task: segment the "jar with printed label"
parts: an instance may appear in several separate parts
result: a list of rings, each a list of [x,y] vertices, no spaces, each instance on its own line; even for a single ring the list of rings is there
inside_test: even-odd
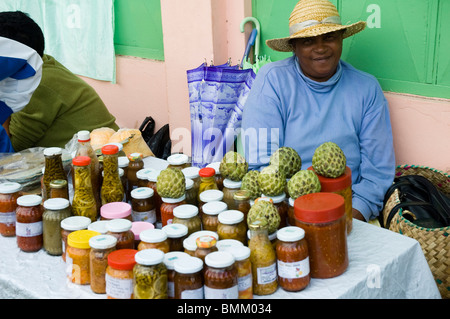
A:
[[[276,254],[273,246],[268,237],[267,222],[264,220],[256,220],[249,225],[250,237],[248,245],[251,251],[250,259],[252,266],[253,288],[253,293],[257,295],[266,295],[274,293],[278,289],[276,263]]]
[[[117,241],[116,237],[109,235],[97,235],[90,238],[89,242],[90,248],[90,262],[89,266],[90,272],[90,284],[91,290],[95,293],[102,294],[106,293],[106,284],[105,280],[106,270],[108,266],[108,255],[112,252],[116,250],[116,245]]]
[[[170,252],[170,244],[167,235],[165,231],[161,229],[149,229],[141,232],[140,237],[141,241],[138,246],[138,250],[150,249],[152,248],[159,249],[165,253]]]
[[[57,179],[59,180],[54,180],[50,182],[50,197],[48,198],[63,198],[69,200],[69,196],[68,185],[67,180],[61,179]]]
[[[70,282],[81,285],[85,285],[90,284],[90,250],[89,239],[100,234],[96,232],[88,230],[79,230],[73,232],[68,235],[67,243],[68,243],[66,255],[66,273]]]
[[[146,249],[137,252],[135,255],[135,259],[136,263],[133,269],[133,273],[134,281],[133,279],[134,299],[168,299],[167,288],[168,284],[167,277],[167,269],[164,263],[164,253],[158,249]]]
[[[149,229],[153,229],[155,228],[153,224],[148,222],[138,221],[134,221],[136,222],[132,222],[132,226],[131,231],[133,232],[134,236],[134,237],[135,248],[136,250],[140,242],[140,233],[145,230]]]
[[[151,223],[156,225],[156,213],[153,196],[154,192],[152,188],[146,187],[138,187],[131,192],[131,197],[132,217],[133,221],[143,221]]]
[[[43,182],[42,187],[42,196],[43,202],[50,197],[50,182],[54,180],[62,179],[67,180],[67,176],[64,170],[62,159],[62,149],[58,147],[48,147],[50,148],[45,148],[43,152],[44,156],[45,164],[45,168],[42,181]]]
[[[221,175],[220,170],[220,162],[213,162],[209,164],[205,167],[213,168],[215,170],[215,174],[214,177],[219,190],[223,191],[223,183],[224,177]]]
[[[130,204],[123,202],[113,202],[102,205],[102,206],[100,210],[100,219],[102,220],[125,219],[132,221],[132,207]]]
[[[206,265],[204,273],[204,282],[205,280],[204,291],[205,299],[238,299],[239,295],[238,282],[238,273],[233,255],[229,252],[223,251],[209,253],[205,258],[205,263]]]
[[[64,198],[52,198],[44,201],[43,226],[43,247],[46,252],[51,255],[61,255],[63,250],[62,246],[61,227],[61,221],[66,218],[71,216],[70,201]]]
[[[253,299],[253,287],[252,270],[252,266],[250,260],[250,250],[247,246],[241,245],[235,247],[229,251],[234,256],[235,260],[236,267],[238,271],[238,281],[239,299]]]
[[[188,257],[190,258],[175,261],[174,266],[175,275],[174,276],[174,299],[204,299],[204,281],[203,274],[204,262],[200,258],[194,257]]]
[[[306,241],[308,246],[310,265],[310,273],[312,278],[330,278],[335,277],[343,273],[348,267],[347,235],[346,228],[345,203],[344,198],[340,195],[333,193],[318,192],[301,196],[295,200],[294,206],[296,222],[296,226],[304,229]]]
[[[240,181],[235,181],[225,178],[223,181],[223,201],[228,204],[228,209],[237,209],[235,204],[234,195],[238,190],[239,192],[242,182]]]
[[[42,201],[42,197],[37,195],[26,195],[18,197],[17,202],[18,206],[16,210],[16,231],[17,245],[22,251],[29,252],[34,252],[40,250],[43,246],[43,225],[42,218],[43,212]]]
[[[107,144],[100,149],[103,155],[103,172],[104,172],[102,185],[101,190],[101,197],[102,205],[113,202],[120,202],[123,200],[125,193],[119,174],[118,159],[118,154],[119,150],[118,146],[111,144]]]
[[[228,208],[226,203],[222,201],[213,201],[205,203],[202,207],[202,209],[203,213],[201,217],[202,219],[202,226],[204,230],[217,231],[217,227],[219,222],[218,219],[218,215],[222,212],[227,210]]]
[[[217,231],[220,240],[225,239],[234,239],[239,241],[246,245],[247,242],[247,235],[246,222],[244,219],[244,215],[241,211],[235,210],[227,210],[218,214],[218,224]]]
[[[63,261],[66,261],[67,239],[68,235],[73,232],[79,230],[86,230],[91,223],[91,219],[87,217],[81,216],[71,216],[62,220],[60,224],[61,228],[62,250],[62,257]]]
[[[177,168],[181,170],[183,169],[191,166],[189,162],[189,158],[186,154],[178,153],[177,154],[173,154],[168,157],[167,156],[168,167]]]
[[[183,260],[190,257],[187,253],[180,251],[171,251],[165,254],[164,255],[164,265],[166,266],[167,272],[167,293],[168,299],[174,299],[175,293],[174,282],[175,272],[174,267],[174,263],[178,260],[182,259]]]
[[[133,274],[133,269],[136,263],[135,256],[138,250],[130,249],[122,249],[111,252],[108,256],[108,266],[106,270],[105,280],[106,284],[105,290],[107,299],[133,299],[134,295],[133,282],[134,275]]]
[[[301,228],[294,226],[288,226],[278,230],[277,235],[278,240],[276,246],[278,280],[278,282],[280,287],[287,291],[299,291],[305,289],[308,285],[310,281],[310,273],[308,248],[305,237],[305,231]]]
[[[169,243],[170,248],[168,249],[172,252],[173,251],[184,251],[183,243],[184,239],[188,236],[188,228],[186,225],[177,223],[173,223],[165,226],[161,229],[167,234],[167,236]]]
[[[202,223],[200,218],[198,214],[198,207],[194,205],[190,204],[184,204],[174,208],[173,211],[174,217],[172,223],[182,224],[188,227],[188,235],[193,233],[202,229]]]
[[[217,189],[212,189],[204,191],[203,192],[199,194],[199,205],[198,203],[200,217],[203,214],[202,207],[205,204],[212,201],[223,201],[223,192]]]
[[[187,204],[191,204],[197,206],[198,202],[197,196],[198,198],[198,193],[194,188],[194,184],[193,180],[189,179],[190,178],[185,178],[185,190],[186,202]]]
[[[16,218],[17,200],[21,195],[21,184],[14,182],[6,182],[0,184],[0,234],[5,237],[10,237],[15,236],[16,230]]]
[[[85,216],[89,218],[93,221],[97,220],[97,206],[91,182],[91,172],[90,167],[91,161],[90,157],[86,156],[78,156],[73,159],[72,162],[74,170],[74,193],[72,203],[72,210],[74,215],[79,216]]]
[[[185,204],[187,204],[185,200],[185,195],[180,196],[182,197],[176,198],[171,198],[163,197],[161,198],[162,202],[160,209],[161,213],[161,218],[162,226],[164,226],[168,224],[172,224],[174,216],[173,211],[176,207]]]
[[[134,235],[132,231],[131,232],[132,223],[130,220],[124,219],[113,219],[106,224],[107,234],[111,235],[117,238],[116,249],[134,249],[135,245],[134,244]]]

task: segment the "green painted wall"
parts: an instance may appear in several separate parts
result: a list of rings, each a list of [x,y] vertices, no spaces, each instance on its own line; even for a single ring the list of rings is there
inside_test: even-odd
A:
[[[331,0],[337,7],[343,23],[348,24],[361,20],[367,21],[367,26],[364,31],[350,38],[344,40],[342,59],[350,63],[357,68],[372,74],[377,77],[384,90],[389,91],[414,94],[433,97],[450,98],[450,40],[450,1],[446,0]],[[281,53],[273,51],[264,44],[266,39],[288,36],[289,16],[298,0],[255,0],[253,4],[253,15],[261,22],[261,54],[268,54],[273,61],[288,57],[291,53]]]

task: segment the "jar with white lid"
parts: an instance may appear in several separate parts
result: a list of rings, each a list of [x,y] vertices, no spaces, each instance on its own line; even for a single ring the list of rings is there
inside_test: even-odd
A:
[[[116,249],[134,249],[134,235],[131,230],[132,226],[132,222],[127,219],[122,219],[118,218],[120,219],[115,219],[111,220],[106,224],[107,234],[111,235],[117,238]]]
[[[155,173],[154,172],[155,170],[151,168],[144,168],[136,172],[137,182],[137,187],[147,187],[148,183],[148,176]]]
[[[241,211],[235,210],[226,210],[218,215],[218,222],[217,232],[219,236],[219,239],[234,239],[246,244],[247,240],[247,236],[246,222],[244,219],[244,215]]]
[[[181,153],[177,154],[174,154],[170,155],[167,159],[168,165],[169,163],[168,167],[172,167],[182,169],[190,166],[189,162],[189,158],[186,154],[182,154]]]
[[[206,190],[199,194],[199,202],[198,204],[200,215],[202,215],[202,207],[205,203],[213,201],[222,201],[223,199],[223,191],[221,191],[217,189],[208,189],[210,190]]]
[[[163,261],[167,269],[167,289],[168,299],[174,299],[175,294],[174,281],[175,274],[174,265],[176,261],[180,260],[184,261],[185,259],[190,258],[190,257],[191,256],[184,252],[180,251],[170,251],[164,255],[164,261]]]
[[[91,222],[88,226],[87,230],[92,230],[100,233],[101,234],[106,234],[107,232],[106,224],[110,221],[108,220],[97,220],[99,221]]]
[[[163,229],[149,229],[145,230],[140,233],[140,239],[141,241],[138,246],[138,250],[150,249],[154,248],[159,249],[165,253],[168,253],[170,250],[170,245],[167,234]]]
[[[194,182],[193,180],[189,178],[185,178],[185,189],[186,203],[189,204],[196,205],[197,207],[198,201],[197,196],[198,198],[198,193],[195,189],[194,186]]]
[[[196,238],[191,236],[189,236],[183,240],[183,244],[184,252],[193,257],[195,257],[195,252],[197,248],[196,242]]]
[[[51,255],[61,255],[62,253],[61,221],[66,218],[71,216],[70,203],[68,199],[62,198],[52,198],[44,201],[43,226],[43,247],[46,252]]]
[[[223,181],[223,201],[228,204],[228,209],[237,209],[236,204],[235,206],[234,194],[241,189],[242,181],[235,181],[225,178]]]
[[[156,211],[153,197],[154,191],[152,188],[146,187],[139,187],[130,192],[131,197],[132,217],[132,221],[143,221],[151,223],[156,225]]]
[[[136,252],[135,256],[136,263],[133,269],[133,279],[134,299],[168,299],[167,288],[168,284],[167,277],[167,269],[164,263],[164,252],[158,249],[147,249]]]
[[[219,251],[231,251],[235,249],[237,247],[244,246],[244,244],[240,241],[233,239],[222,239],[218,241],[217,241],[216,245]]]
[[[196,257],[188,257],[190,258],[179,260],[181,259],[176,260],[174,264],[174,269],[175,273],[174,278],[174,299],[204,299],[204,286],[203,271],[204,263],[200,258]]]
[[[222,251],[217,251],[206,255],[205,260],[206,267],[204,273],[204,282],[205,280],[204,289],[205,299],[238,299],[239,295],[238,284],[238,274],[237,269],[235,266],[235,259],[230,252]]]
[[[184,250],[183,243],[184,239],[188,236],[188,228],[186,225],[178,223],[172,223],[174,224],[170,224],[163,227],[162,230],[166,232],[170,247],[169,251],[182,251]]]
[[[88,226],[92,223],[91,219],[85,216],[71,216],[62,220],[60,224],[61,228],[62,248],[62,258],[65,262],[66,258],[67,238],[67,237],[71,232],[79,230],[84,230],[88,229]]]
[[[162,226],[164,226],[173,222],[173,218],[174,218],[173,212],[174,208],[181,205],[186,204],[186,197],[184,193],[181,197],[177,198],[175,198],[161,197],[162,203],[160,209]]]
[[[269,196],[262,194],[261,198],[262,197],[266,197],[272,199],[272,201],[280,216],[280,221],[279,228],[281,228],[287,226],[288,215],[289,205],[286,200],[286,195],[287,194],[283,193],[282,194],[275,196]]]
[[[185,168],[182,171],[187,181],[188,180],[192,180],[192,188],[189,188],[192,195],[188,197],[191,199],[186,202],[196,205],[198,204],[198,195],[200,183],[200,177],[199,172],[200,168],[193,166]],[[186,185],[186,191],[188,190],[188,185]]]
[[[238,273],[239,299],[253,299],[253,285],[252,268],[250,260],[250,256],[251,252],[249,247],[242,245],[240,245],[231,250],[229,250],[233,255],[235,259],[235,263]]]
[[[117,238],[111,235],[97,235],[89,238],[89,244],[91,248],[90,253],[89,259],[90,279],[90,284],[91,290],[95,293],[102,294],[106,293],[106,282],[105,280],[106,270],[108,266],[108,255],[116,249]]]
[[[288,202],[289,204],[288,215],[287,220],[287,224],[290,226],[294,226],[296,222],[295,221],[295,217],[294,206],[295,198],[289,198]]]
[[[228,209],[228,207],[226,203],[222,201],[212,201],[205,203],[202,207],[202,209],[203,213],[201,217],[202,219],[202,226],[204,230],[217,231],[218,219],[218,214]]]
[[[42,223],[43,208],[41,204],[42,200],[42,197],[37,195],[26,195],[18,197],[17,202],[18,206],[16,212],[16,233],[17,245],[22,251],[29,252],[34,252],[40,250],[43,245],[43,221]]]
[[[14,182],[7,182],[3,183],[0,183],[0,234],[5,237],[10,237],[15,236],[16,215],[17,203],[17,199],[21,196],[20,192],[22,188],[21,184]]]
[[[175,223],[182,224],[188,227],[188,235],[193,233],[202,229],[202,223],[200,218],[198,214],[199,211],[197,206],[190,204],[184,204],[174,208],[173,212],[174,216],[172,223],[177,224]]]

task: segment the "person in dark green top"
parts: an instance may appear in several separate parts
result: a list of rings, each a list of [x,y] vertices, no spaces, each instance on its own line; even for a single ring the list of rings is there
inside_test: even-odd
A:
[[[115,122],[115,118],[109,111],[99,96],[93,88],[79,77],[66,68],[53,57],[44,53],[45,42],[42,30],[29,16],[22,12],[0,12],[0,36],[13,39],[30,46],[37,51],[43,60],[42,77],[40,84],[32,96],[29,102],[22,111],[12,114],[9,126],[9,132],[13,148],[17,151],[33,147],[64,147],[67,142],[71,140],[76,133],[81,130],[91,131],[96,128],[107,127],[118,130],[118,126]]]

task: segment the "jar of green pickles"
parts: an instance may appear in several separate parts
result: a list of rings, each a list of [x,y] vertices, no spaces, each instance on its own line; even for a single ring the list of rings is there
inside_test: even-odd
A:
[[[62,179],[67,180],[67,176],[64,170],[62,159],[62,149],[58,147],[50,147],[43,150],[45,161],[45,168],[43,176],[42,193],[43,202],[50,197],[50,184],[52,180]]]
[[[86,156],[77,156],[72,161],[74,169],[74,194],[72,202],[72,210],[74,215],[79,216],[84,216],[90,218],[93,223],[97,218],[97,208],[92,186],[91,179],[91,175],[90,166],[91,161],[90,157]]]
[[[101,150],[103,155],[103,173],[104,171],[103,181],[101,189],[101,195],[102,205],[112,202],[119,202],[123,200],[125,194],[122,183],[119,176],[118,158],[118,154],[119,148],[115,145],[110,144],[103,146]]]
[[[71,212],[69,200],[62,198],[53,198],[45,201],[43,205],[44,205],[43,221],[43,248],[48,254],[57,256],[62,255],[63,249],[62,245],[61,228],[61,221],[67,217],[71,216]]]
[[[147,249],[136,252],[135,256],[136,264],[133,269],[133,281],[134,299],[167,299],[168,297],[167,289],[168,285],[167,269],[164,263],[164,253],[158,249]]]

